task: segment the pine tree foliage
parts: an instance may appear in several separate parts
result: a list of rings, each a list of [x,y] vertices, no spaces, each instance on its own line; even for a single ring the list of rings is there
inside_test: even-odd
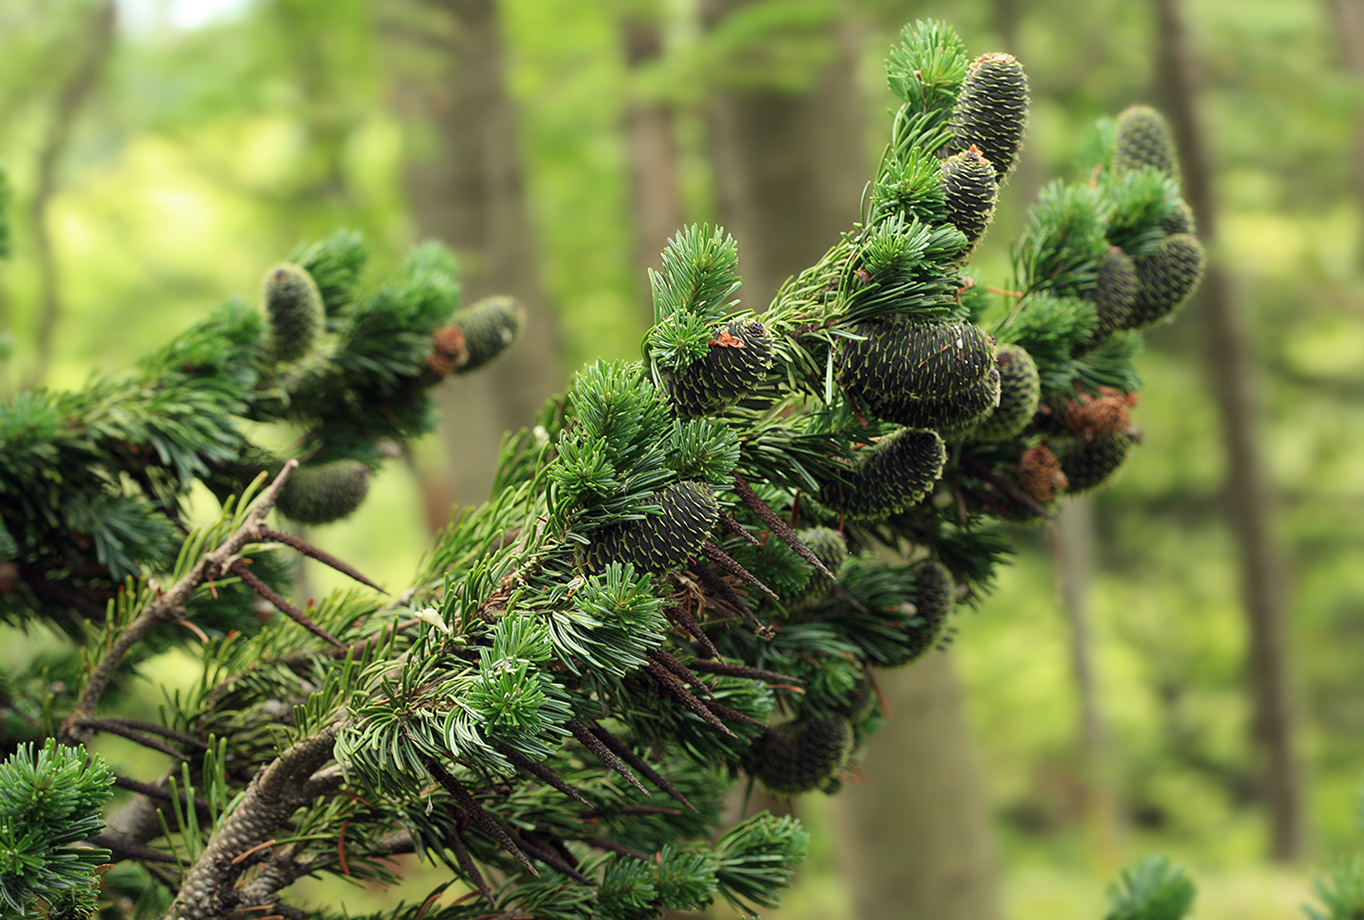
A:
[[[432,244],[416,248],[394,277],[366,284],[364,242],[350,232],[301,247],[268,274],[258,304],[234,299],[130,371],[73,393],[29,392],[0,408],[0,496],[4,496],[0,612],[7,623],[56,622],[85,643],[89,667],[72,669],[71,690],[38,706],[4,701],[6,746],[52,736],[72,745],[109,731],[173,755],[177,766],[159,780],[130,778],[102,839],[118,863],[145,866],[138,916],[206,920],[257,911],[293,916],[287,886],[304,874],[392,882],[391,856],[410,852],[450,870],[450,896],[386,913],[390,917],[644,918],[723,900],[746,912],[775,905],[808,844],[797,821],[762,814],[726,831],[719,826],[724,790],[753,779],[782,794],[838,788],[842,771],[883,719],[874,689],[877,668],[905,666],[952,639],[954,609],[981,598],[1011,551],[1010,525],[1046,518],[1078,456],[1117,438],[1130,447],[1139,333],[1099,322],[1100,286],[1111,253],[1155,259],[1183,205],[1173,179],[1146,164],[1120,170],[1109,131],[1095,159],[1108,165],[1045,191],[1016,247],[1014,293],[991,294],[967,263],[1026,127],[1026,75],[1008,55],[972,58],[945,24],[909,27],[889,57],[888,78],[901,104],[862,216],[821,259],[785,284],[764,312],[736,311],[738,247],[720,227],[683,228],[651,277],[656,317],[637,362],[596,362],[582,369],[532,426],[505,438],[490,500],[455,514],[398,597],[360,586],[298,609],[289,600],[280,555],[302,551],[370,585],[358,570],[270,524],[271,511],[316,524],[356,508],[387,447],[427,431],[433,383],[480,366],[515,336],[522,314],[505,298],[464,306],[452,257]],[[179,623],[203,633],[201,682],[167,700],[159,723],[119,718],[116,679],[177,638]],[[188,532],[180,507],[197,481],[223,502],[216,524]],[[289,433],[297,446],[285,455],[248,436],[268,425]],[[14,896],[49,898],[46,875]],[[7,677],[11,688],[38,687],[38,671]],[[905,553],[901,563],[883,562],[877,548]],[[260,623],[262,599],[281,615]]]
[[[1146,859],[1134,867],[1123,871],[1119,883],[1111,887],[1109,894],[1110,904],[1105,920],[1182,920],[1191,912],[1197,889],[1181,867],[1164,857],[1158,856]]]

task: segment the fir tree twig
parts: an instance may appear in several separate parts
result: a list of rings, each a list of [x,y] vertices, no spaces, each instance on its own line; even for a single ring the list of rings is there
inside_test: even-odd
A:
[[[122,660],[155,626],[178,618],[198,588],[208,579],[223,577],[237,559],[237,555],[247,544],[259,541],[267,528],[265,518],[274,506],[285,483],[298,466],[298,461],[291,459],[256,501],[237,530],[216,549],[208,552],[170,589],[147,606],[121,633],[95,667],[72,712],[61,729],[60,736],[63,740],[81,740],[77,733],[77,723],[92,716],[98,703]]]

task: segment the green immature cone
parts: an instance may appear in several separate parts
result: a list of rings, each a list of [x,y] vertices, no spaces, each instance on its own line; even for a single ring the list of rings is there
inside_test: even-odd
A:
[[[953,137],[949,148],[954,152],[965,151],[974,145],[994,167],[999,183],[1004,180],[1014,165],[1026,128],[1029,98],[1027,78],[1022,66],[1013,56],[1001,53],[981,55],[972,63],[959,95],[951,127]]]
[[[887,408],[882,416],[907,427],[918,428],[931,428],[948,437],[961,433],[990,413],[998,406],[1001,394],[1001,375],[997,368],[991,367],[982,378],[965,391],[951,397],[918,399],[907,398]]]
[[[1040,378],[1036,364],[1026,350],[1016,345],[1004,345],[997,350],[996,361],[1001,380],[999,402],[992,412],[974,425],[970,435],[977,440],[988,442],[1008,440],[1022,432],[1038,409],[1041,391]]]
[[[839,380],[847,390],[862,401],[875,415],[904,424],[916,424],[899,416],[904,405],[909,399],[938,400],[957,395],[977,387],[993,366],[994,354],[993,338],[979,327],[968,323],[870,322],[859,324],[855,330],[863,339],[842,341],[836,358]]]
[[[1096,323],[1089,340],[1076,349],[1086,351],[1103,343],[1116,331],[1125,327],[1140,289],[1140,283],[1133,260],[1116,247],[1110,247],[1100,257],[1096,277],[1096,286],[1083,296],[1095,305]]]
[[[1204,249],[1198,239],[1188,234],[1177,234],[1166,238],[1152,254],[1136,261],[1135,266],[1140,286],[1123,328],[1143,329],[1170,318],[1195,290],[1201,280],[1205,265]]]
[[[734,320],[720,327],[711,341],[706,354],[670,376],[668,383],[670,397],[681,415],[701,415],[716,411],[744,395],[763,379],[771,366],[773,357],[772,342],[762,323],[751,320]]]
[[[995,168],[985,157],[977,146],[972,145],[967,150],[947,158],[942,167],[946,196],[948,221],[966,236],[969,247],[973,248],[983,236],[994,217],[998,188],[998,181]]]
[[[837,777],[852,750],[853,732],[848,719],[840,715],[803,718],[766,732],[753,742],[745,760],[745,766],[773,795],[792,796],[815,790]]]
[[[1079,494],[1092,490],[1107,482],[1122,464],[1136,440],[1135,436],[1127,432],[1105,432],[1086,438],[1078,436],[1050,442],[1049,445],[1059,461],[1067,481],[1066,490],[1068,494]]]
[[[1149,106],[1137,105],[1129,108],[1119,115],[1116,126],[1114,165],[1121,172],[1150,166],[1174,179],[1179,180],[1179,166],[1177,152],[1169,125],[1161,114]]]
[[[923,429],[901,429],[883,438],[872,447],[861,451],[858,466],[849,479],[849,484],[842,488],[842,508],[848,516],[857,519],[878,519],[900,511],[922,499],[929,492],[940,477],[946,460],[946,447],[936,431]]]
[[[1161,221],[1161,227],[1167,235],[1184,233],[1196,236],[1196,221],[1191,207],[1186,203],[1181,203],[1170,216]]]
[[[282,488],[276,507],[282,515],[302,524],[315,525],[329,523],[345,517],[354,512],[366,498],[372,476],[367,467],[358,460],[343,459],[324,463],[304,465],[295,470]]]
[[[614,562],[632,564],[637,572],[661,575],[676,568],[700,550],[718,521],[719,508],[713,493],[705,484],[685,481],[671,485],[657,495],[656,500],[663,512],[612,526],[599,534],[588,553],[589,566],[596,569]]]
[[[910,661],[937,645],[945,629],[947,620],[955,605],[955,582],[946,567],[935,561],[926,561],[914,571],[914,601],[916,622],[908,627],[914,639],[913,647],[917,652]]]
[[[797,536],[830,571],[836,573],[848,555],[846,539],[841,532],[827,527],[815,527],[797,531]],[[832,579],[820,572],[812,570],[808,580],[800,591],[787,599],[787,606],[796,609],[812,604],[826,595],[833,586]]]
[[[466,373],[482,367],[504,352],[519,335],[525,320],[525,309],[511,297],[495,296],[486,298],[456,312],[451,318],[449,326],[459,330],[463,339],[463,349],[466,356],[456,369],[456,373]]]
[[[321,295],[311,276],[298,265],[282,263],[267,271],[263,292],[263,305],[269,324],[269,352],[275,360],[286,363],[296,361],[310,353],[324,328],[325,316]]]

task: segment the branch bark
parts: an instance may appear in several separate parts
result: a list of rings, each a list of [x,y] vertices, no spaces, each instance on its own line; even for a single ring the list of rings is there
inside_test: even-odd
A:
[[[171,910],[164,915],[163,920],[214,920],[231,912],[273,903],[276,892],[296,878],[277,860],[272,860],[272,871],[261,876],[270,880],[239,892],[232,886],[241,869],[233,860],[270,840],[277,829],[297,810],[313,798],[317,790],[304,780],[330,758],[340,724],[334,724],[294,744],[255,776],[234,809],[221,824],[185,878]]]

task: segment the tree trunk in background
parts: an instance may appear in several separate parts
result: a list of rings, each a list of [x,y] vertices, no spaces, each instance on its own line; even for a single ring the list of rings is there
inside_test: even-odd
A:
[[[960,692],[946,655],[936,655],[910,667],[878,674],[878,681],[896,713],[864,752],[865,782],[847,784],[834,801],[843,874],[850,880],[859,920],[931,917],[935,920],[992,920],[999,916],[993,852],[983,792],[965,722]],[[763,89],[721,90],[714,95],[710,125],[721,222],[738,240],[745,306],[761,310],[786,278],[817,260],[858,217],[863,192],[875,162],[864,144],[865,102],[856,81],[857,43],[855,31],[844,22],[836,30],[836,58],[821,71],[816,85],[808,94],[794,95]],[[708,26],[746,3],[740,0],[712,0],[702,5]]]
[[[61,300],[59,271],[47,223],[47,208],[57,191],[58,172],[79,112],[93,94],[101,71],[113,48],[116,23],[116,7],[113,0],[102,0],[90,11],[77,52],[77,60],[56,96],[50,121],[38,154],[33,196],[30,200],[30,223],[39,274],[39,311],[37,322],[36,361],[25,388],[39,385],[47,375],[53,352],[57,325],[61,314]]]
[[[1294,713],[1291,707],[1283,621],[1285,594],[1280,552],[1272,533],[1271,493],[1263,469],[1257,425],[1258,399],[1252,352],[1230,278],[1221,257],[1209,158],[1195,104],[1197,90],[1191,53],[1184,35],[1178,0],[1154,0],[1159,24],[1159,67],[1167,110],[1171,115],[1180,149],[1186,192],[1209,256],[1200,294],[1207,324],[1208,360],[1222,423],[1228,470],[1225,494],[1240,556],[1241,586],[1249,633],[1248,673],[1253,702],[1255,735],[1264,756],[1263,792],[1269,809],[1272,857],[1278,861],[1292,861],[1301,855],[1303,844],[1300,779],[1294,748]]]
[[[1094,573],[1093,551],[1095,539],[1091,499],[1084,495],[1063,500],[1053,533],[1058,599],[1068,626],[1072,676],[1074,681],[1078,713],[1077,739],[1080,753],[1085,814],[1090,843],[1091,864],[1109,874],[1114,870],[1118,852],[1118,820],[1111,759],[1099,701],[1098,685],[1094,669],[1094,644],[1090,623],[1090,587]]]
[[[857,920],[996,920],[1001,917],[995,853],[983,793],[982,773],[966,730],[962,695],[948,653],[934,652],[908,667],[878,674],[878,681],[892,715],[862,751],[861,764],[866,775],[863,782],[846,784],[836,800],[835,819],[839,831],[842,870],[852,886]]]
[[[679,179],[679,150],[675,139],[673,109],[667,104],[632,94],[624,114],[624,125],[630,165],[638,269],[641,288],[641,301],[652,324],[651,292],[645,268],[661,268],[661,254],[669,239],[682,226],[683,218]],[[620,21],[620,37],[627,66],[631,73],[656,61],[663,51],[663,33],[659,5],[654,3],[647,16],[634,9],[625,13]]]
[[[537,250],[530,225],[516,132],[516,110],[504,84],[505,56],[495,0],[424,0],[417,6],[436,11],[442,22],[423,24],[415,52],[435,61],[434,73],[406,74],[397,91],[403,111],[425,128],[427,142],[419,152],[409,154],[406,185],[418,235],[443,240],[460,256],[465,304],[491,294],[512,294],[527,308],[527,322],[521,338],[505,355],[484,369],[446,384],[440,392],[443,439],[454,475],[453,499],[464,504],[480,503],[488,494],[503,432],[530,424],[544,401],[565,383],[559,364],[557,322],[539,282]]]
[[[1325,0],[1328,27],[1336,33],[1341,44],[1344,68],[1357,82],[1364,79],[1364,4],[1359,0]],[[1356,195],[1361,217],[1364,217],[1364,118],[1358,118],[1356,123],[1353,154]],[[1357,243],[1357,264],[1364,264],[1364,227],[1360,227]]]
[[[816,261],[859,216],[862,194],[874,166],[864,146],[865,103],[856,81],[857,40],[851,29],[845,23],[836,27],[836,59],[823,69],[812,91],[799,95],[764,89],[723,89],[714,94],[709,113],[712,161],[721,223],[738,240],[744,307],[761,311],[786,278]],[[707,28],[741,7],[755,5],[753,0],[705,0],[702,7]]]

